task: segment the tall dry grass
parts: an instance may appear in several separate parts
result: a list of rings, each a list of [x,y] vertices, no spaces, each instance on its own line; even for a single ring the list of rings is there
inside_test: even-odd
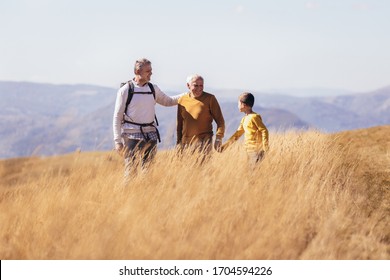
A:
[[[186,154],[179,158],[173,150],[158,152],[155,162],[148,171],[137,174],[127,186],[123,186],[123,164],[118,155],[111,153],[76,153],[60,157],[16,159],[1,162],[0,207],[0,259],[390,259],[389,203],[389,147],[380,143],[378,156],[366,157],[367,144],[354,144],[349,135],[328,135],[313,131],[303,132],[271,133],[271,148],[263,162],[254,168],[248,165],[245,155],[238,144],[222,154],[215,153],[202,165],[197,164],[196,157]]]

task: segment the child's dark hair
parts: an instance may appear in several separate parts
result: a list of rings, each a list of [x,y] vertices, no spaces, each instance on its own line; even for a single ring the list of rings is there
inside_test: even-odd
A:
[[[252,94],[248,92],[245,92],[241,94],[239,98],[240,102],[241,102],[250,107],[253,107],[254,103],[254,98],[253,94]]]

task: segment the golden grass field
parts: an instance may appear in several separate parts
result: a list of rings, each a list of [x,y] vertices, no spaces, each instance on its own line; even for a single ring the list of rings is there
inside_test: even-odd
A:
[[[260,259],[353,259],[390,259],[390,125],[333,134],[308,131],[270,132],[270,150],[263,162],[254,169],[249,167],[240,145],[235,145],[223,153],[213,153],[212,157],[200,167],[190,154],[179,159],[174,150],[158,151],[155,162],[148,171],[135,176],[129,185],[123,186],[123,161],[115,152],[74,153],[61,156],[8,159],[0,161],[0,259],[207,259],[241,259],[245,260]]]

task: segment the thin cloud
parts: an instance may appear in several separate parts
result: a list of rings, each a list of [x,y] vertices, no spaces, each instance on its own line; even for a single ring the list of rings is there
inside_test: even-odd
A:
[[[240,5],[237,5],[235,9],[236,12],[240,14],[244,12],[244,6]]]
[[[306,8],[310,10],[318,9],[319,7],[319,3],[315,1],[307,1],[305,5]]]

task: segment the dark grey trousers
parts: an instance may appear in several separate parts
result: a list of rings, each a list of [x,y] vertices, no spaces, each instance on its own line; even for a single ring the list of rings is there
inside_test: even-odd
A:
[[[125,156],[125,177],[128,178],[132,172],[134,172],[140,167],[143,169],[147,167],[156,155],[157,149],[157,141],[152,140],[147,142],[144,140],[139,140],[124,138]]]

